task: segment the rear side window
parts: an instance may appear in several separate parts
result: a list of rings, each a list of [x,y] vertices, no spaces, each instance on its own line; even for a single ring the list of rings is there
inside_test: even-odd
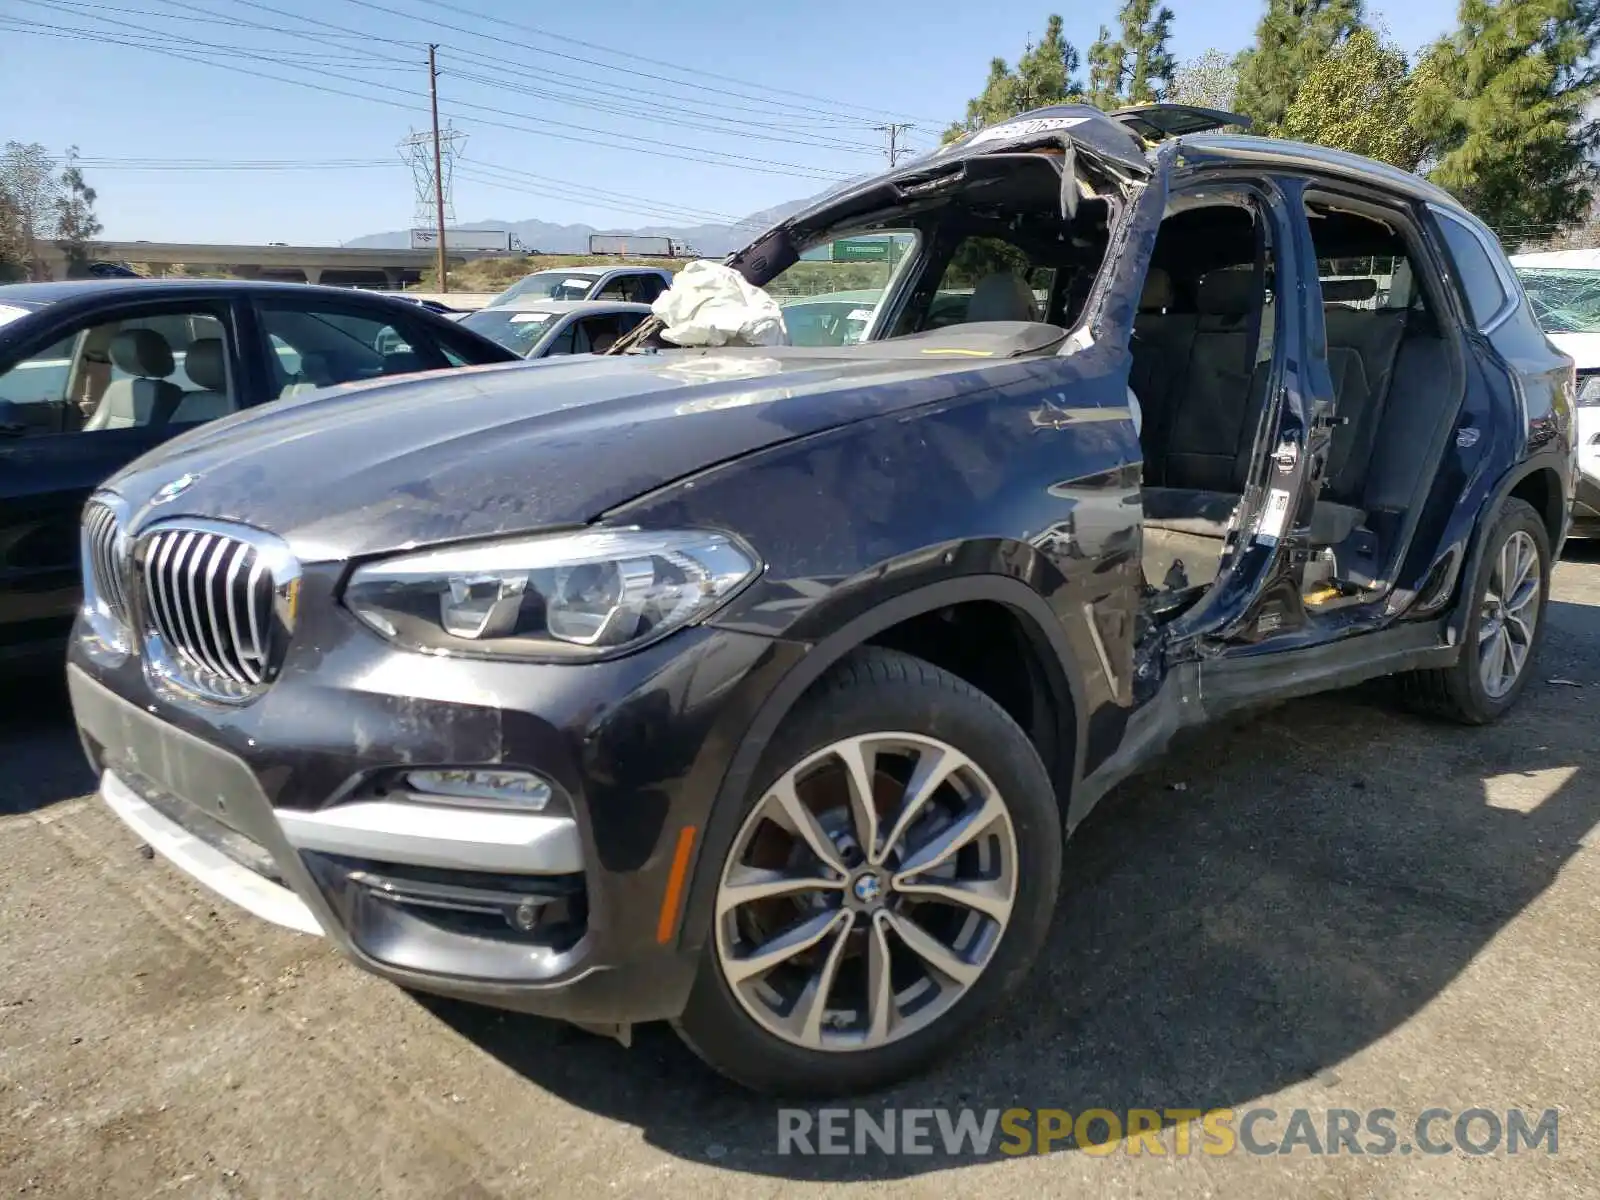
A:
[[[1476,326],[1483,330],[1505,306],[1508,297],[1486,249],[1470,229],[1450,216],[1440,213],[1439,223],[1455,266],[1458,283],[1464,294]]]

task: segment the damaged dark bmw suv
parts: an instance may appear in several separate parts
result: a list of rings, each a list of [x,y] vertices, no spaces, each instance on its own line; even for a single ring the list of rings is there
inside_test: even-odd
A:
[[[86,596],[69,659],[74,709],[105,800],[144,841],[203,883],[265,918],[332,938],[357,964],[408,987],[564,1019],[626,1039],[633,1023],[668,1019],[713,1067],[756,1089],[837,1094],[881,1085],[923,1068],[1019,983],[1046,941],[1069,834],[1114,783],[1158,753],[1175,731],[1237,708],[1393,674],[1411,703],[1470,724],[1497,718],[1528,681],[1573,483],[1574,364],[1550,347],[1494,237],[1444,192],[1384,165],[1319,148],[1218,132],[1231,114],[1159,105],[1122,113],[1055,107],[988,128],[788,218],[727,263],[775,297],[850,291],[862,307],[850,344],[674,349],[648,321],[622,352],[547,365],[473,368],[305,395],[195,430],[123,470],[91,501],[83,523]],[[877,264],[867,295],[837,264]]]

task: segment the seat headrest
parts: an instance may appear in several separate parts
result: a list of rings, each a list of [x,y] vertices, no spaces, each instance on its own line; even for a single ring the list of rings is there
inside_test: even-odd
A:
[[[1197,307],[1201,314],[1235,317],[1247,315],[1251,310],[1257,291],[1254,270],[1227,269],[1210,273],[1201,279],[1198,290]]]
[[[1031,322],[1039,320],[1035,298],[1025,280],[1011,272],[995,272],[980,280],[969,303],[966,316],[967,322],[991,321],[1019,321]]]
[[[201,389],[209,391],[226,392],[227,381],[223,342],[218,338],[200,338],[191,342],[186,351],[184,367],[189,379]]]
[[[171,375],[175,367],[171,346],[160,333],[149,329],[134,329],[119,331],[111,341],[108,351],[110,360],[119,369],[136,377],[163,379]]]
[[[1370,300],[1377,294],[1378,283],[1375,278],[1367,277],[1363,278],[1322,280],[1321,285],[1322,296],[1324,303],[1346,303]]]
[[[1176,296],[1171,278],[1166,270],[1152,266],[1147,275],[1139,302],[1139,311],[1144,312],[1157,312],[1171,307]]]
[[[1416,298],[1417,284],[1409,259],[1402,259],[1396,267],[1391,278],[1389,291],[1383,307],[1402,309],[1410,307]]]

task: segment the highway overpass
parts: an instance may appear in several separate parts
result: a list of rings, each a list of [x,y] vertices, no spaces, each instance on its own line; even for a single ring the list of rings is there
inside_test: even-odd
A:
[[[340,286],[371,286],[395,289],[418,281],[423,271],[436,265],[433,250],[271,245],[188,244],[141,241],[98,241],[94,247],[95,260],[145,265],[153,276],[167,273],[179,265],[211,272],[221,270],[242,278],[318,283]],[[53,278],[64,278],[65,258],[53,245],[44,250],[44,258]],[[467,255],[450,253],[450,266],[459,266],[467,260]]]

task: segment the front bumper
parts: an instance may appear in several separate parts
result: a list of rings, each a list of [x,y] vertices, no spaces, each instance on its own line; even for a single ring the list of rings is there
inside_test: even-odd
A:
[[[698,628],[624,659],[577,668],[440,659],[395,651],[338,611],[302,632],[277,683],[254,704],[228,708],[153,687],[136,656],[114,655],[81,623],[69,653],[69,682],[80,732],[106,804],[152,848],[208,888],[260,917],[302,932],[322,932],[361,967],[412,988],[595,1026],[676,1017],[693,982],[705,931],[683,926],[678,909],[698,864],[679,850],[705,828],[727,761],[761,702],[804,648],[745,634]],[[375,782],[422,765],[537,770],[568,802],[554,814],[511,814],[450,808],[375,793]]]

